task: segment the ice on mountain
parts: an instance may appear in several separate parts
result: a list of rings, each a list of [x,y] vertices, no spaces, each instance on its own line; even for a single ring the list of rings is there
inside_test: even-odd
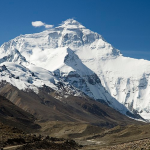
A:
[[[37,87],[41,87],[44,84],[53,88],[53,89],[57,89],[57,82],[63,81],[65,85],[73,87],[80,90],[92,98],[99,100],[103,99],[108,104],[112,107],[120,111],[125,113],[125,107],[132,111],[136,111],[146,118],[150,118],[146,113],[149,114],[150,110],[149,103],[150,105],[150,62],[145,60],[141,60],[125,57],[116,49],[110,44],[105,41],[102,36],[85,28],[82,24],[73,19],[68,19],[58,26],[58,27],[46,30],[40,33],[22,35],[3,44],[0,48],[0,66],[5,65],[11,73],[17,75],[20,79],[13,78],[9,79],[9,72],[5,71],[2,71],[1,80],[6,80],[20,89]],[[16,64],[19,64],[22,69],[17,68]],[[35,76],[31,76],[33,72]],[[12,66],[11,62],[15,63]]]

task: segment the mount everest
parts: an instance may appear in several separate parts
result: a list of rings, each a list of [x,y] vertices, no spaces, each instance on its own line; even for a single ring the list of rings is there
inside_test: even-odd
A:
[[[110,44],[105,41],[102,36],[87,29],[77,21],[69,18],[57,27],[38,33],[33,34],[21,35],[3,44],[0,48],[0,81],[5,80],[21,90],[32,90],[36,93],[38,93],[38,88],[44,85],[48,86],[57,91],[61,91],[64,87],[68,89],[64,96],[71,94],[75,95],[82,95],[82,92],[92,98],[99,101],[104,102],[124,114],[128,112],[136,113],[140,115],[145,119],[150,120],[150,114],[150,62],[145,60],[141,60],[125,57],[116,49]]]

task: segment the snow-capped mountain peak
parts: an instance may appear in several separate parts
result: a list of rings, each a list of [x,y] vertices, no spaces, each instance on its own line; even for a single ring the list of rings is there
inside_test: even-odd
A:
[[[67,28],[70,29],[68,28],[73,29],[79,28],[78,29],[86,28],[82,25],[82,24],[77,21],[73,19],[67,19],[67,20],[62,22],[59,27]]]
[[[102,36],[97,33],[91,31],[74,19],[68,19],[57,27],[43,31],[39,33],[22,35],[3,44],[0,48],[0,66],[5,65],[9,71],[14,73],[16,64],[20,64],[22,69],[17,70],[24,76],[23,80],[13,79],[13,85],[17,86],[21,82],[26,81],[28,86],[23,86],[30,88],[30,86],[39,87],[45,84],[56,90],[57,89],[57,82],[62,82],[66,85],[79,90],[96,100],[104,100],[107,104],[123,113],[127,111],[126,107],[132,112],[137,112],[145,118],[150,120],[150,106],[149,108],[150,100],[150,62],[145,60],[140,60],[123,57],[120,53],[120,51],[116,49],[110,44],[105,41]],[[8,82],[12,83],[12,77],[10,81],[8,73],[2,71],[0,76],[8,75],[7,83]],[[9,67],[10,63],[14,63],[14,67]],[[26,74],[25,68],[29,68],[28,74]],[[28,76],[33,81],[28,83]],[[31,76],[29,72],[33,72],[35,76]]]

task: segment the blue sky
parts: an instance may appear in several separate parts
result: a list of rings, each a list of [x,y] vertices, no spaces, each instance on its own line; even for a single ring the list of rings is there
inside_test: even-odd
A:
[[[119,49],[124,56],[139,58],[150,60],[150,0],[2,0],[0,3],[0,45],[21,34],[25,34],[39,32],[44,30],[44,27],[35,28],[31,24],[32,21],[41,21],[47,24],[51,24],[55,26],[59,25],[63,21],[70,18],[74,18],[75,19],[91,30],[96,32],[102,35],[106,41],[112,44],[115,48]]]

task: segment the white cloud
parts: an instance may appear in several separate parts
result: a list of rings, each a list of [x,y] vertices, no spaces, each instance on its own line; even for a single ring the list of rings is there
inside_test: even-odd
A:
[[[45,25],[46,24],[40,21],[34,21],[33,23],[32,21],[32,26],[36,27],[40,27]]]
[[[33,24],[31,25],[35,27],[39,27],[43,26],[48,29],[49,28],[53,28],[54,25],[50,25],[46,24],[41,21],[35,21],[30,24]]]

